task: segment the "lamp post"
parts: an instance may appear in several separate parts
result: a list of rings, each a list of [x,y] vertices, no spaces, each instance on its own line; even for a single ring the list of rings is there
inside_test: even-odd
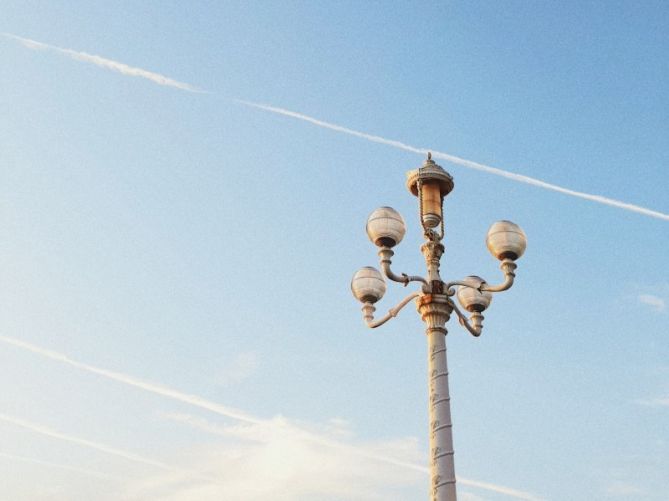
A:
[[[454,457],[446,349],[446,323],[454,311],[462,326],[474,336],[480,336],[483,326],[483,312],[489,306],[493,293],[509,289],[513,284],[517,259],[521,257],[526,247],[526,237],[522,229],[510,221],[498,221],[491,226],[487,234],[486,243],[489,250],[500,262],[505,281],[494,287],[478,276],[470,276],[458,281],[444,282],[440,275],[440,260],[445,248],[441,242],[444,236],[443,199],[454,187],[453,178],[441,167],[434,162],[428,152],[428,157],[422,166],[407,173],[407,187],[412,194],[418,197],[420,220],[426,240],[420,248],[427,265],[426,277],[394,274],[391,270],[393,248],[403,240],[406,228],[402,215],[390,207],[382,207],[372,212],[367,221],[366,231],[371,241],[379,247],[380,265],[383,275],[374,267],[363,267],[352,277],[351,288],[354,296],[363,303],[362,309],[364,321],[371,328],[378,327],[397,315],[400,310],[413,300],[426,327],[428,350],[429,428],[431,486],[431,501],[456,501]],[[380,319],[374,320],[375,304],[384,296],[387,287],[384,277],[407,286],[411,282],[421,283],[420,290],[412,293]],[[468,315],[460,310],[452,299],[454,295]]]

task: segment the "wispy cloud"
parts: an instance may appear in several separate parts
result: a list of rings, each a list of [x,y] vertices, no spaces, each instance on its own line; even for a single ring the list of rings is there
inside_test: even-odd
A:
[[[424,474],[428,471],[426,467],[411,460],[397,459],[384,453],[375,454],[368,449],[359,452],[354,446],[336,441],[328,436],[317,433],[304,426],[300,426],[281,417],[270,420],[257,417],[237,409],[229,407],[155,383],[143,381],[131,376],[101,368],[77,361],[61,353],[50,350],[8,336],[0,336],[0,342],[31,352],[48,359],[52,360],[158,395],[203,409],[225,417],[237,420],[246,425],[253,425],[257,428],[239,427],[240,433],[252,430],[280,430],[284,440],[290,441],[307,442],[333,450],[345,451],[350,456],[353,449],[356,455],[394,466]],[[488,490],[528,501],[537,501],[541,499],[535,495],[504,486],[458,477],[461,484]],[[191,426],[196,422],[191,420]],[[203,421],[198,422],[202,426]]]
[[[426,478],[424,472],[405,468],[371,459],[365,454],[352,454],[349,447],[323,447],[322,443],[306,439],[305,424],[298,425],[284,418],[276,418],[261,425],[253,424],[217,425],[195,416],[180,414],[166,417],[216,436],[215,440],[208,438],[205,442],[207,446],[181,452],[196,469],[221,477],[221,484],[217,486],[178,486],[174,480],[174,475],[159,473],[136,486],[131,499],[167,499],[175,501],[234,499],[253,501],[272,498],[277,500],[320,499],[327,500],[354,499],[364,501],[405,498],[410,498],[412,493],[424,486]],[[356,444],[355,449],[375,454],[403,457],[416,462],[422,454],[413,438]],[[311,425],[309,433],[327,439],[332,431],[329,423],[323,426]]]
[[[647,491],[635,485],[629,483],[623,482],[614,482],[607,487],[606,492],[610,496],[617,497],[621,497],[627,499],[636,499],[642,496],[647,495]]]
[[[527,492],[493,483],[479,481],[458,477],[458,482],[461,484],[501,494],[526,501],[543,501],[543,498]]]
[[[359,456],[364,458],[402,468],[409,469],[423,473],[428,473],[428,469],[421,464],[413,461],[396,459],[398,457],[408,457],[404,455],[395,455],[377,451],[372,448],[348,444],[332,438],[332,426],[326,434],[322,427],[309,426],[303,423],[299,424],[281,416],[260,423],[229,426],[221,426],[209,423],[207,420],[187,414],[166,414],[166,418],[183,423],[205,432],[221,436],[231,436],[264,443],[279,436],[286,440],[296,442],[306,442],[332,449],[336,449],[351,456]],[[410,457],[419,457],[411,453]],[[335,427],[335,434],[339,434]]]
[[[458,497],[460,501],[484,501],[486,500],[482,497],[472,493],[468,492],[464,491],[466,492],[458,492]]]
[[[116,481],[121,481],[122,477],[92,470],[63,464],[55,463],[25,456],[2,452],[0,452],[0,458],[18,462],[23,462],[63,470],[70,471],[88,476]]]
[[[669,397],[660,397],[656,398],[644,399],[639,399],[634,402],[637,404],[650,407],[669,407]]]
[[[666,302],[663,298],[652,294],[639,294],[637,298],[639,303],[644,304],[650,307],[657,312],[662,312],[666,311],[667,307]]]
[[[54,430],[46,426],[0,412],[0,421],[50,438],[70,443],[133,462],[151,466],[167,472],[181,485],[189,485],[195,483],[199,485],[218,485],[219,479],[215,477],[209,477],[204,473],[188,468],[180,468],[163,462],[105,444]],[[11,457],[7,453],[4,457]],[[71,468],[74,472],[78,469]],[[90,474],[89,471],[83,474]]]
[[[321,120],[305,114],[283,108],[241,99],[232,100],[245,106],[297,119],[317,126],[402,150],[424,155],[430,150],[434,157],[467,168],[477,170],[525,184],[633,212],[658,219],[669,221],[669,214],[607,197],[574,190],[528,176],[508,171],[462,158],[433,149],[416,147],[399,141],[363,132]],[[76,60],[94,64],[98,66],[130,76],[144,78],[157,84],[171,87],[190,92],[209,93],[189,84],[172,79],[163,75],[95,55],[51,45],[8,33],[2,33],[5,37],[16,40],[26,47],[33,50],[47,50],[62,54]]]
[[[63,354],[50,350],[13,338],[5,336],[0,336],[0,342],[8,344],[34,353],[46,358],[60,362],[65,364],[142,390],[201,408],[226,417],[249,423],[261,423],[263,420],[236,409],[215,403],[194,395],[187,394],[165,386],[141,380],[128,375],[104,369],[74,360]]]
[[[148,458],[104,444],[85,439],[53,430],[45,426],[3,413],[0,413],[0,421],[9,424],[55,439],[68,442],[104,453],[110,455],[120,457],[127,460],[152,466],[158,468],[171,471],[177,471],[175,468],[162,462]]]
[[[298,447],[301,451],[312,449],[322,454],[324,448],[312,446],[325,446],[329,450],[328,454],[341,458],[342,464],[348,464],[352,461],[364,465],[365,470],[372,470],[376,464],[396,467],[383,477],[392,479],[399,469],[410,470],[424,474],[429,473],[429,469],[416,461],[422,456],[415,438],[406,438],[397,440],[369,443],[358,443],[354,445],[342,442],[335,438],[344,433],[331,423],[327,426],[318,427],[295,423],[282,417],[269,420],[262,424],[223,426],[211,423],[204,419],[186,414],[166,414],[162,417],[182,423],[204,432],[226,438],[261,444],[260,448],[272,448],[277,441],[282,441],[282,450],[289,451]],[[506,486],[464,478],[458,475],[456,480],[460,485],[482,489],[526,501],[541,501],[541,497]],[[252,454],[254,447],[237,443],[236,448],[246,454]],[[314,457],[309,457],[305,464],[322,464],[324,460]],[[403,461],[394,458],[407,458]]]
[[[97,66],[129,76],[143,78],[151,81],[159,85],[171,87],[188,92],[203,93],[204,91],[190,84],[178,81],[158,73],[135,67],[116,61],[96,55],[55,46],[33,40],[8,33],[2,33],[3,36],[17,41],[27,48],[34,50],[42,50],[56,52],[76,60],[93,64]]]

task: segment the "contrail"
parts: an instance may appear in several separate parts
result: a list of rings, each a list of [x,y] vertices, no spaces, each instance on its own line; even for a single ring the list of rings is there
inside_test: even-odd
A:
[[[477,170],[515,181],[552,191],[629,211],[659,219],[669,221],[669,214],[664,213],[629,203],[599,195],[574,190],[527,176],[468,160],[446,153],[426,148],[420,148],[398,141],[359,131],[318,119],[305,114],[273,106],[240,99],[233,99],[233,101],[246,106],[308,122],[314,125],[406,151],[424,155],[430,150],[435,157],[466,168]],[[147,79],[159,85],[168,86],[190,92],[209,93],[190,84],[172,79],[163,75],[95,55],[51,45],[8,33],[2,33],[1,35],[19,42],[26,47],[33,50],[48,50],[62,54],[76,60],[90,63],[125,75]]]
[[[542,501],[545,500],[532,494],[508,487],[469,479],[464,479],[458,476],[457,481],[462,484],[465,485],[495,492],[526,501]]]
[[[143,464],[148,465],[182,475],[189,478],[206,481],[212,483],[218,483],[217,479],[209,477],[198,472],[188,470],[175,467],[165,463],[130,452],[119,449],[105,444],[74,436],[53,430],[45,426],[38,424],[13,416],[4,413],[0,413],[0,422],[4,422],[48,437],[67,442],[102,452],[108,455],[119,457],[127,460]]]
[[[79,61],[91,63],[103,68],[120,73],[127,76],[137,77],[147,79],[159,85],[171,87],[190,92],[199,93],[206,92],[190,84],[178,81],[157,73],[131,66],[109,59],[99,56],[63,48],[40,42],[8,33],[2,33],[2,36],[16,40],[26,47],[33,50],[46,50],[56,52],[62,54]]]
[[[247,413],[192,395],[186,394],[174,389],[153,383],[143,381],[128,375],[107,370],[74,360],[64,354],[43,348],[30,343],[6,336],[0,336],[0,342],[34,353],[48,359],[54,360],[88,372],[152,393],[213,412],[219,415],[254,425],[273,425],[272,421],[247,414]],[[536,496],[503,486],[459,478],[460,483],[501,493],[527,501],[540,501]],[[379,455],[371,455],[367,453],[362,453],[368,457],[391,464],[424,472],[428,471],[425,466],[402,461]],[[52,436],[65,437],[61,434],[36,425],[26,426],[26,422],[0,414],[0,419]],[[350,447],[316,435],[307,431],[298,429],[299,436],[331,447],[344,448]],[[78,443],[88,442],[80,439],[69,440],[69,437],[63,439]],[[166,465],[162,466],[173,469]]]
[[[75,472],[77,473],[100,478],[117,481],[122,481],[121,477],[108,474],[87,469],[51,462],[29,457],[18,455],[2,452],[0,452],[0,458],[4,458],[13,461],[22,462],[55,468]]]
[[[669,221],[669,214],[664,213],[603,196],[577,191],[527,176],[511,172],[462,158],[446,153],[426,148],[421,148],[406,144],[402,142],[359,131],[328,122],[300,113],[282,108],[244,100],[234,99],[240,104],[250,107],[304,121],[320,127],[357,137],[373,142],[391,146],[395,148],[424,155],[431,151],[433,157],[442,159],[451,163],[491,174],[552,191],[634,212],[659,219]]]
[[[126,375],[86,364],[72,359],[63,354],[42,348],[32,344],[10,337],[0,336],[0,341],[37,354],[43,357],[58,361],[76,368],[108,378],[142,390],[211,411],[220,415],[241,421],[254,424],[262,424],[264,420],[249,415],[241,411],[209,401],[197,396],[186,394],[177,390],[154,383],[148,382]]]
[[[2,413],[0,413],[0,421],[7,423],[56,439],[72,443],[125,459],[136,462],[171,471],[180,471],[173,467],[164,463],[106,445],[77,437],[58,432],[44,426]]]

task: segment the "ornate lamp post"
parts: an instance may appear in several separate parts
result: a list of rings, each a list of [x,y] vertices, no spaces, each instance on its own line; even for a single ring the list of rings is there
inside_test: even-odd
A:
[[[369,327],[376,328],[396,316],[401,309],[414,299],[420,316],[425,323],[428,343],[429,431],[431,478],[431,500],[436,501],[456,501],[453,441],[445,337],[447,333],[445,326],[453,311],[464,327],[474,336],[480,336],[483,326],[483,311],[489,306],[493,293],[509,289],[513,284],[517,259],[521,257],[526,247],[526,237],[522,229],[510,221],[498,221],[491,226],[487,234],[486,243],[489,250],[500,262],[505,279],[501,284],[492,286],[478,276],[470,276],[458,281],[444,282],[440,275],[440,259],[445,249],[441,242],[444,236],[443,199],[454,188],[453,177],[433,161],[429,152],[428,157],[421,167],[407,172],[407,189],[419,199],[420,220],[424,233],[425,241],[421,247],[427,266],[427,277],[394,274],[391,270],[392,248],[401,242],[406,230],[402,216],[391,207],[382,207],[372,212],[368,219],[366,230],[371,241],[379,247],[380,264],[383,274],[373,267],[365,267],[356,272],[351,283],[353,295],[363,303],[363,318]],[[413,292],[379,320],[374,320],[375,303],[382,298],[386,290],[384,275],[388,279],[407,286],[410,282],[422,283],[420,291]],[[469,317],[455,305],[454,295]]]

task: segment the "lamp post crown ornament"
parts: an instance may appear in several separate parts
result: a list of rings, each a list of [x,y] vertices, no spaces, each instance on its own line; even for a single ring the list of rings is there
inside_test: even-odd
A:
[[[433,161],[431,152],[427,152],[427,158],[420,167],[407,172],[406,186],[411,194],[418,197],[420,222],[424,232],[425,242],[420,246],[427,268],[425,276],[396,275],[391,269],[394,247],[401,242],[406,232],[406,225],[402,216],[390,207],[382,207],[372,212],[368,219],[366,229],[369,238],[379,249],[381,273],[374,267],[364,267],[353,276],[351,287],[354,296],[362,303],[363,319],[368,327],[377,328],[393,318],[410,302],[415,300],[417,310],[426,326],[428,345],[429,430],[431,482],[429,498],[433,501],[456,501],[454,457],[446,349],[446,324],[454,311],[462,326],[475,337],[480,336],[483,328],[483,313],[490,305],[493,294],[509,289],[514,283],[517,259],[523,255],[527,240],[524,232],[518,225],[506,220],[496,222],[489,229],[486,238],[486,245],[492,255],[499,260],[504,279],[499,285],[489,285],[483,278],[472,275],[456,281],[444,282],[440,274],[440,261],[445,249],[441,242],[444,236],[443,199],[455,188],[452,176]],[[386,279],[408,286],[412,282],[420,283],[420,289],[410,294],[380,319],[374,320],[375,305],[386,292]],[[463,310],[453,300],[454,295]],[[440,227],[440,234],[435,231],[435,227]]]
[[[419,196],[418,189],[418,183],[419,179],[424,182],[435,182],[439,185],[442,198],[452,191],[454,184],[452,176],[433,160],[431,152],[428,151],[427,158],[422,165],[418,168],[407,172],[407,187],[414,196]]]

